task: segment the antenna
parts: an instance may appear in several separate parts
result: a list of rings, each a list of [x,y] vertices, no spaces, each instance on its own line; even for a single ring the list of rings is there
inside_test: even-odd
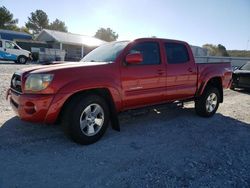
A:
[[[246,52],[248,49],[249,41],[250,41],[248,38],[246,46]]]

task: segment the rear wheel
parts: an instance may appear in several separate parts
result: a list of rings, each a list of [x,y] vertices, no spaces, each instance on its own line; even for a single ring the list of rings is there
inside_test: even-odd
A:
[[[235,90],[235,84],[233,82],[230,87],[231,90]]]
[[[25,64],[27,62],[28,58],[25,56],[22,55],[18,57],[17,62],[21,64]]]
[[[109,122],[109,109],[106,101],[102,98],[96,95],[91,95],[89,96],[84,96],[73,99],[67,107],[66,111],[63,115],[63,125],[64,129],[68,135],[76,142],[84,145],[91,144],[97,141],[102,137],[106,130],[108,126]]]
[[[204,92],[202,96],[198,99],[195,102],[195,109],[197,114],[204,117],[209,117],[213,115],[214,115],[218,108],[219,104],[220,95],[218,89],[213,87],[208,87]]]

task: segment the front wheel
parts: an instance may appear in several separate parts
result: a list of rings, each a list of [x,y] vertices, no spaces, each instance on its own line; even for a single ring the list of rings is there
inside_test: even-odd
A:
[[[213,87],[208,87],[204,92],[202,96],[195,101],[195,109],[197,114],[204,117],[209,117],[213,115],[214,115],[218,108],[219,104],[220,95],[218,89]]]
[[[109,122],[109,109],[106,101],[102,98],[96,95],[92,95],[86,96],[79,97],[71,101],[63,115],[63,125],[64,129],[69,136],[76,142],[84,145],[91,144],[97,141],[102,137],[106,130],[108,126]]]
[[[28,58],[25,56],[22,55],[18,57],[17,62],[21,64],[25,64],[27,62]]]

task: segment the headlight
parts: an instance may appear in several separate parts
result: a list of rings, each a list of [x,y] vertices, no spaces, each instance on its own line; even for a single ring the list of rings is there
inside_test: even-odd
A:
[[[27,79],[25,83],[25,90],[28,91],[40,91],[48,87],[48,86],[51,82],[53,78],[53,74],[30,74]]]

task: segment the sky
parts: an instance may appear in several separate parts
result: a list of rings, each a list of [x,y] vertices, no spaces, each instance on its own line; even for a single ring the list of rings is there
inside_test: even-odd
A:
[[[131,40],[137,38],[155,36],[161,38],[184,40],[193,45],[201,46],[208,43],[217,45],[221,44],[230,50],[236,49],[241,50],[250,50],[250,0],[69,0],[0,0],[0,6],[5,6],[19,21],[18,26],[24,26],[31,12],[40,9],[46,12],[51,22],[57,18],[65,22],[69,32],[86,35],[94,36],[97,30],[102,27],[107,28],[109,27],[119,35],[118,40]]]

